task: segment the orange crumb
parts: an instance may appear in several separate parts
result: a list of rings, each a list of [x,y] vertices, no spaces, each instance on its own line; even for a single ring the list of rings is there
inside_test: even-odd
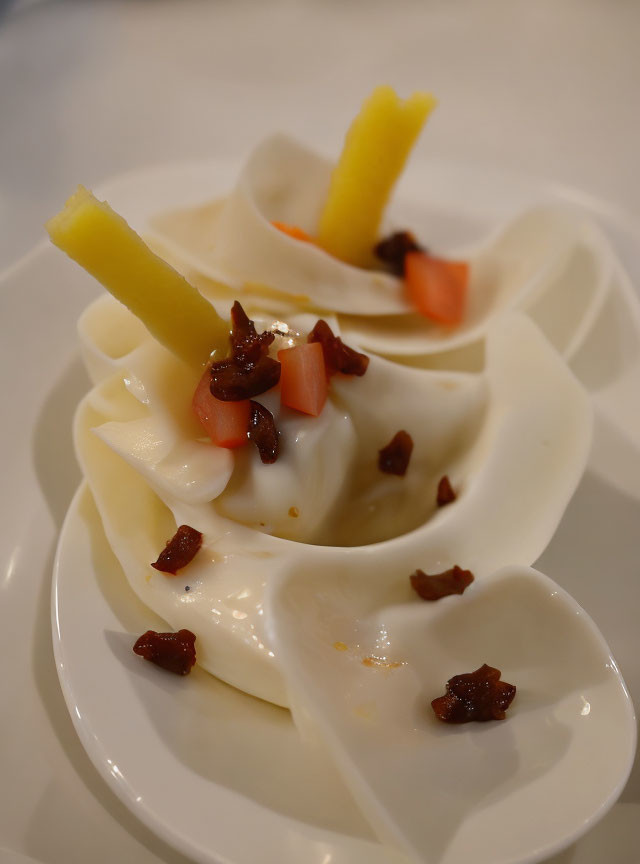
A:
[[[279,221],[272,221],[271,225],[293,239],[305,242],[313,243],[314,242],[313,238],[302,229],[297,226],[293,226]]]
[[[295,518],[299,517],[299,511],[297,507],[293,506],[289,508],[288,515],[293,518]]]
[[[333,646],[336,650],[341,651],[347,651],[348,647],[344,642],[340,641],[336,641]]]

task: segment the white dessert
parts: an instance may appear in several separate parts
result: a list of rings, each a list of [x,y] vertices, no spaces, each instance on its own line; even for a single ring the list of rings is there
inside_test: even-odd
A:
[[[457,564],[473,570],[478,578],[505,563],[531,564],[546,546],[582,473],[590,442],[591,416],[587,395],[534,325],[519,315],[497,317],[487,337],[484,373],[455,373],[414,369],[373,356],[363,378],[333,379],[327,404],[319,419],[280,408],[277,390],[258,398],[272,409],[285,444],[275,465],[262,465],[252,445],[235,454],[206,442],[189,406],[198,376],[150,338],[121,306],[106,296],[91,307],[80,322],[89,367],[103,376],[79,408],[76,426],[76,446],[113,549],[137,595],[173,628],[187,628],[198,635],[198,662],[212,673],[246,691],[279,704],[288,702],[265,616],[265,587],[286,575],[346,567],[388,581],[389,596],[411,600],[408,577],[417,567],[435,573]],[[154,571],[150,566],[178,525],[185,523],[204,533],[204,546],[192,562],[175,577]],[[383,475],[376,466],[377,452],[400,427],[414,436],[414,453],[405,478]],[[436,512],[434,490],[445,472],[460,493],[457,502]],[[110,339],[115,332],[127,343],[127,354],[117,356]],[[290,322],[304,332],[310,318]]]
[[[591,441],[592,412],[588,396],[566,365],[590,332],[609,293],[615,261],[606,241],[592,224],[570,211],[543,206],[519,215],[472,249],[448,253],[471,261],[471,281],[465,318],[457,327],[442,327],[418,315],[406,298],[403,281],[379,269],[352,266],[275,228],[274,219],[313,233],[329,186],[330,165],[287,138],[275,137],[255,150],[230,196],[155,218],[151,243],[225,317],[238,297],[259,329],[278,333],[270,351],[303,343],[320,316],[353,348],[370,353],[364,376],[333,376],[324,410],[315,418],[282,406],[280,385],[254,397],[273,414],[280,437],[280,454],[275,464],[263,464],[252,442],[231,451],[209,441],[194,414],[191,401],[204,371],[171,354],[121,305],[106,294],[89,307],[80,320],[80,336],[93,387],[78,409],[75,426],[76,448],[110,544],[135,594],[174,630],[185,628],[196,634],[199,665],[249,694],[291,708],[301,732],[317,736],[342,772],[383,842],[395,843],[421,861],[428,844],[420,805],[403,828],[405,782],[420,765],[450,761],[425,717],[423,683],[440,675],[422,649],[438,654],[446,624],[461,608],[465,629],[479,607],[485,627],[513,632],[516,606],[549,598],[549,584],[538,574],[517,569],[534,562],[550,540],[583,473]],[[469,597],[425,605],[411,589],[409,577],[418,569],[436,574],[458,565],[474,573]],[[179,524],[201,531],[204,543],[192,561],[173,576],[151,567]],[[414,448],[405,476],[386,475],[378,468],[378,453],[401,428],[410,434]],[[208,352],[211,309],[196,295],[200,310],[190,318],[189,346],[200,317]],[[456,501],[438,509],[435,489],[446,474],[457,493]],[[398,730],[400,734],[380,760],[377,745]],[[529,720],[518,717],[515,726],[521,741]],[[576,612],[565,607],[558,633]],[[537,628],[536,609],[526,618]],[[422,789],[422,776],[409,784]]]

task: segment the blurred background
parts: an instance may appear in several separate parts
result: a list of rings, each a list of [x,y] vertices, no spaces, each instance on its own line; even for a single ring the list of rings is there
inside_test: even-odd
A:
[[[79,182],[92,186],[112,175],[154,163],[200,157],[242,155],[262,136],[275,129],[289,132],[331,154],[338,152],[346,126],[366,94],[378,83],[389,82],[404,96],[416,89],[432,89],[441,102],[418,146],[416,159],[444,156],[505,167],[568,184],[640,213],[638,90],[640,83],[640,3],[630,0],[483,0],[141,0],[0,0],[0,269],[10,263],[43,237],[42,222],[57,210]]]

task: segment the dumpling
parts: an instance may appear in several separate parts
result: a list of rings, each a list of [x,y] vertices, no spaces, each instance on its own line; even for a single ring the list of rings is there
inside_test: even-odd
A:
[[[259,398],[272,408],[283,437],[282,457],[273,465],[263,465],[249,444],[239,457],[205,442],[190,407],[198,376],[147,336],[131,327],[127,353],[113,356],[108,334],[128,316],[114,301],[100,300],[102,329],[91,327],[91,311],[82,321],[84,348],[102,377],[79,408],[75,427],[78,453],[112,547],[137,595],[174,628],[186,627],[198,635],[198,661],[212,673],[247,692],[279,704],[288,704],[264,606],[265,585],[279,578],[340,566],[370,572],[372,578],[388,580],[389,597],[406,595],[409,574],[417,568],[439,570],[458,564],[482,574],[507,563],[531,564],[547,544],[584,469],[590,442],[591,412],[586,393],[536,327],[520,314],[497,317],[487,335],[485,369],[475,374],[410,368],[375,356],[363,378],[334,378],[323,414],[312,419],[280,407],[277,388]],[[190,565],[173,577],[149,567],[179,524],[189,524],[204,534],[204,546]],[[400,427],[414,438],[414,452],[405,478],[385,475],[377,469],[377,452]],[[442,474],[448,474],[460,496],[453,504],[438,510],[435,505],[436,486]],[[303,333],[310,328],[308,316],[290,320],[291,328]]]
[[[311,243],[293,239],[272,225],[274,221],[295,224],[313,237],[332,173],[330,163],[288,137],[280,135],[265,140],[250,156],[230,196],[200,206],[162,214],[151,220],[151,238],[164,257],[216,304],[229,307],[229,296],[238,296],[251,313],[266,309],[280,315],[307,309],[337,314],[342,332],[349,341],[375,353],[400,357],[423,357],[475,343],[485,335],[493,317],[506,309],[520,308],[529,314],[563,355],[572,356],[585,339],[611,287],[613,257],[608,242],[596,226],[576,210],[558,206],[540,206],[516,215],[479,244],[467,249],[446,250],[447,256],[471,262],[468,306],[463,323],[454,328],[443,327],[419,315],[406,298],[402,280],[379,269],[363,269],[343,263]],[[402,229],[413,227],[399,222],[392,207],[389,219]]]

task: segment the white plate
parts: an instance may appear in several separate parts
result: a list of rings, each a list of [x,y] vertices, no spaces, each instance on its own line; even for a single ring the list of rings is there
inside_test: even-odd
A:
[[[258,703],[200,674],[186,681],[185,699],[169,700],[177,709],[165,715],[164,686],[137,665],[129,675],[128,656],[116,638],[106,639],[105,630],[137,632],[151,621],[147,612],[126,602],[123,608],[116,572],[108,582],[110,560],[105,550],[97,576],[78,570],[78,598],[93,590],[99,602],[98,645],[104,662],[88,670],[92,686],[79,698],[76,722],[98,765],[124,800],[134,803],[139,815],[190,854],[239,862],[261,860],[288,861],[349,862],[382,860],[380,848],[364,839],[368,831],[347,799],[324,800],[336,783],[326,767],[281,759],[281,753],[291,753],[293,733],[286,714]],[[606,418],[598,425],[596,457],[540,567],[574,594],[599,623],[634,692],[640,691],[635,614],[640,598],[634,552],[640,506],[640,466],[636,450]],[[7,297],[14,326],[0,349],[16,406],[26,425],[36,429],[35,447],[38,475],[56,522],[70,489],[50,482],[57,472],[56,454],[69,454],[65,423],[82,384],[76,368],[64,377],[72,352],[59,333],[70,334],[72,321],[97,290],[82,273],[52,249],[40,249],[4,277],[3,303]],[[429,191],[432,213],[425,228],[434,243],[461,243],[474,239],[488,224],[534,202],[580,197],[519,178],[478,171],[475,167],[441,163],[414,170],[408,180]],[[122,178],[102,193],[140,229],[152,210],[199,201],[234,174],[223,166],[202,164],[157,170]],[[205,793],[193,799],[204,823],[219,827],[222,841],[215,849],[198,847],[198,834],[179,840],[176,831],[146,810],[148,783],[170,779],[136,745],[141,738],[159,745],[169,763],[183,767]],[[634,858],[638,778],[635,774],[621,803],[599,829],[580,843],[571,861],[599,861],[597,849],[608,848],[607,860],[620,863]],[[13,507],[5,513],[2,550],[8,561],[32,527],[28,513],[29,487],[22,483],[16,455],[3,459],[7,486],[14,491]],[[636,250],[640,232],[612,209],[585,201],[601,219],[630,270],[640,271]],[[152,705],[142,734],[127,722],[126,703],[101,675],[106,667],[124,672],[134,704]],[[20,429],[3,428],[2,453],[21,454],[26,452]],[[236,736],[222,742],[212,732],[233,710]],[[114,721],[118,753],[105,753],[102,726]],[[111,708],[96,718],[86,704],[98,694]],[[90,604],[85,617],[73,617],[91,635]],[[211,779],[222,781],[214,800]],[[17,607],[18,592],[5,591]],[[27,351],[23,342],[26,332],[32,335]],[[135,767],[138,755],[142,757],[139,777]],[[93,716],[98,724],[94,729],[86,721]],[[54,430],[57,438],[43,439]]]

